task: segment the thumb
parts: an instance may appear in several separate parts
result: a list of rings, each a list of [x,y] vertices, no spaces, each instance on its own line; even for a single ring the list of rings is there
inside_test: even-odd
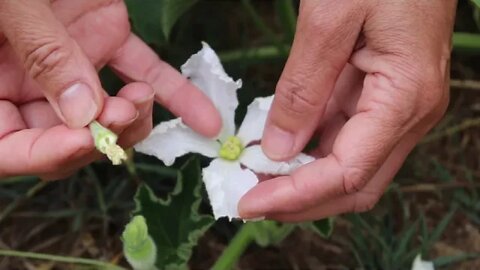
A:
[[[267,121],[262,141],[262,147],[267,156],[275,160],[286,160],[298,154],[304,147],[318,125],[339,75],[349,58],[362,27],[364,15],[358,8],[355,1],[326,1],[302,0],[300,6],[296,34],[288,60],[276,88],[275,97]]]
[[[65,28],[55,17],[47,0],[32,1],[28,0],[0,0],[0,28],[20,58],[28,74],[39,83],[46,97],[59,117],[71,128],[79,128],[85,126],[97,117],[103,106],[103,95],[101,85],[95,69],[76,42],[70,37]]]

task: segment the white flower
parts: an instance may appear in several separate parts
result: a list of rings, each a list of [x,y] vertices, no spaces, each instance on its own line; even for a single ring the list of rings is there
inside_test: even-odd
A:
[[[285,175],[303,164],[313,161],[312,157],[302,154],[287,162],[278,162],[268,159],[264,154],[259,145],[251,145],[261,139],[267,115],[274,97],[256,98],[248,107],[247,113],[237,133],[235,133],[234,113],[238,105],[236,90],[241,87],[241,80],[235,81],[226,74],[217,55],[207,44],[203,43],[203,49],[192,56],[181,68],[184,75],[190,78],[191,82],[204,92],[211,99],[221,115],[223,123],[223,128],[217,139],[212,139],[201,136],[182,123],[180,118],[161,123],[153,129],[152,133],[146,139],[135,146],[137,151],[157,157],[167,165],[172,165],[176,158],[191,152],[198,153],[208,157],[215,158],[208,167],[203,169],[203,178],[213,211],[216,219],[226,216],[231,219],[239,217],[237,206],[240,199],[245,193],[258,183],[257,173],[276,175]]]
[[[427,261],[423,261],[421,257],[421,254],[418,254],[414,260],[411,270],[434,270],[434,266],[433,262]]]

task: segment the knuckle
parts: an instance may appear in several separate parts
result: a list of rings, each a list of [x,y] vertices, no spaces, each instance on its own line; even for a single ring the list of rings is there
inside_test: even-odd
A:
[[[344,173],[343,178],[344,193],[346,195],[359,192],[366,184],[369,180],[370,178],[365,172],[363,169],[355,168],[347,168]]]
[[[299,82],[298,79],[283,78],[277,87],[276,96],[276,100],[280,106],[283,111],[293,116],[302,116],[311,113],[315,111],[319,108],[319,100],[315,91],[309,90],[304,83]]]
[[[375,74],[365,80],[365,83],[377,90],[377,94],[371,99],[367,106],[370,109],[385,112],[377,117],[384,119],[394,124],[396,128],[407,129],[426,118],[432,118],[436,120],[442,116],[448,104],[449,96],[446,87],[445,78],[440,71],[434,68],[426,68],[419,64],[408,64],[404,62],[395,62],[391,71],[385,74]]]
[[[396,117],[404,115],[407,121],[414,119],[418,122],[419,121],[426,118],[437,118],[441,117],[448,104],[449,98],[445,74],[442,69],[434,66],[422,64],[422,62],[415,63],[412,61],[407,62],[404,60],[394,65],[394,71],[398,76],[392,76],[390,80],[393,90],[397,91],[400,96],[396,96],[394,100],[406,102],[401,107],[409,109],[401,113]]]
[[[353,208],[353,212],[358,213],[366,212],[371,210],[375,207],[378,202],[381,196],[377,193],[369,193],[367,194],[362,194],[364,197],[359,198],[355,200],[355,203]]]
[[[61,38],[56,37],[52,38],[39,39],[38,41],[34,42],[25,54],[24,59],[25,66],[29,73],[34,79],[56,72],[70,57],[72,53],[71,46],[68,46],[67,41],[62,40]]]
[[[438,121],[442,117],[445,112],[449,102],[450,97],[445,78],[437,73],[427,77],[427,81],[424,83],[425,87],[421,91],[418,107],[418,113],[421,118],[425,118],[430,119],[434,121]]]

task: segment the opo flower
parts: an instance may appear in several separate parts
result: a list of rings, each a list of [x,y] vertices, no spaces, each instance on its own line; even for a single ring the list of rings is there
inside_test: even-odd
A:
[[[434,266],[433,262],[429,261],[426,261],[422,260],[421,254],[418,254],[415,258],[413,263],[412,266],[411,270],[434,270]]]
[[[270,160],[263,152],[258,142],[262,136],[268,112],[274,96],[256,98],[248,107],[247,113],[240,127],[236,130],[234,121],[235,111],[238,105],[237,91],[242,85],[241,80],[235,81],[226,74],[217,55],[207,44],[203,42],[203,47],[198,53],[193,55],[181,68],[183,74],[212,100],[222,117],[223,127],[219,136],[215,139],[207,138],[197,133],[182,123],[180,118],[161,123],[153,129],[151,133],[146,139],[135,146],[137,151],[157,157],[167,165],[172,165],[176,158],[189,153],[198,153],[214,159],[202,172],[203,178],[214,215],[216,219],[226,216],[231,219],[239,217],[237,206],[240,199],[245,193],[258,183],[258,179],[255,173],[274,175],[285,175],[303,164],[313,161],[312,157],[304,154],[300,154],[288,162],[279,162]]]

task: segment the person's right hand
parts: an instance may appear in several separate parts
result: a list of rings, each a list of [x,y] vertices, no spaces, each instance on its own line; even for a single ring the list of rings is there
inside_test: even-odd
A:
[[[300,221],[313,220],[348,212],[359,212],[369,210],[375,205],[414,146],[440,119],[447,108],[449,96],[449,61],[456,2],[452,0],[439,1],[425,0],[406,1],[392,0],[301,0],[295,37],[287,63],[277,85],[273,102],[262,139],[262,148],[271,159],[284,161],[296,156],[305,146],[313,134],[317,135],[317,147],[310,153],[318,159],[296,169],[291,175],[274,178],[262,182],[247,193],[240,202],[239,209],[242,218],[264,217],[284,221]]]
[[[211,137],[215,136],[221,128],[221,120],[211,102],[173,68],[159,59],[154,52],[130,31],[127,12],[123,1],[101,0],[97,1],[45,0],[0,0],[0,178],[15,175],[37,175],[46,179],[56,179],[64,177],[99,157],[88,129],[84,127],[96,119],[120,135],[119,143],[126,148],[148,136],[152,126],[151,113],[154,94],[157,100],[198,132]],[[96,71],[107,64],[127,82],[147,82],[127,84],[116,97],[108,97],[101,85]]]

